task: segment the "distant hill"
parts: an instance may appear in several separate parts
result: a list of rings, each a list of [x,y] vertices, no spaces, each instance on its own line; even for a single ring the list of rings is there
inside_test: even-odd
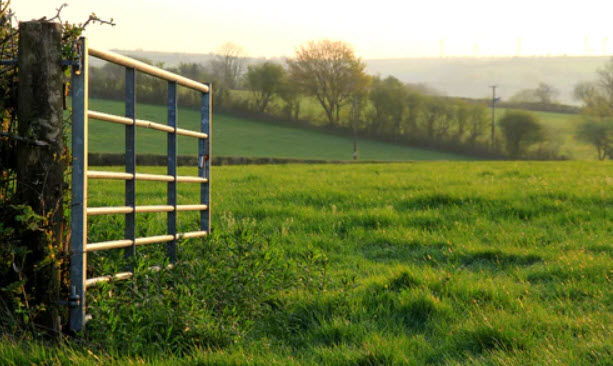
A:
[[[206,54],[192,53],[165,52],[134,50],[113,50],[113,51],[121,54],[127,56],[146,59],[157,62],[162,62],[168,66],[176,66],[182,63],[192,63],[207,64],[215,55],[211,53]]]
[[[459,58],[419,58],[376,60],[367,60],[367,71],[373,74],[392,75],[405,82],[424,83],[449,96],[459,96],[473,98],[491,97],[490,85],[498,85],[497,94],[504,99],[508,98],[521,89],[536,88],[539,82],[544,82],[552,85],[560,91],[559,101],[566,104],[574,104],[578,103],[572,97],[572,91],[577,82],[592,80],[596,77],[596,71],[608,62],[609,58],[604,56],[594,57],[551,56],[553,57],[511,57],[477,58],[465,57]]]
[[[594,80],[597,69],[602,67],[610,58],[605,56],[543,56],[541,57],[455,57],[431,58],[375,59],[365,61],[367,65],[367,72],[373,74],[392,75],[405,82],[416,83],[424,83],[445,95],[475,98],[489,97],[491,93],[490,85],[498,85],[497,94],[505,100],[521,89],[534,88],[541,82],[550,84],[560,91],[559,101],[566,104],[576,104],[572,97],[573,88],[578,81]],[[170,53],[135,50],[116,50],[116,52],[131,56],[143,57],[158,62],[163,62],[170,67],[181,63],[207,63],[213,58],[213,54]],[[264,60],[252,58],[248,62],[256,62]],[[283,58],[277,58],[273,60],[281,62]]]

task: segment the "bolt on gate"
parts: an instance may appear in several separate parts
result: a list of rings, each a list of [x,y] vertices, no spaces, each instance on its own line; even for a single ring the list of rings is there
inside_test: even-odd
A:
[[[70,272],[71,296],[70,329],[77,332],[83,328],[87,319],[85,297],[87,288],[99,283],[130,278],[133,273],[129,271],[87,279],[87,252],[123,248],[127,257],[134,256],[137,245],[167,242],[167,255],[171,264],[176,261],[176,243],[178,239],[202,237],[210,233],[210,164],[211,160],[212,92],[210,85],[200,83],[121,55],[88,47],[87,38],[81,38],[78,43],[80,67],[73,69],[72,77],[73,91],[73,126],[72,137],[73,159],[72,169],[71,264]],[[125,67],[125,116],[119,116],[88,110],[88,59],[89,55]],[[125,125],[125,173],[88,170],[88,121],[90,119]],[[168,81],[168,125],[136,119],[135,113],[136,99],[136,71]],[[135,143],[136,127],[143,127],[167,133],[167,175],[144,174],[136,172],[136,158]],[[88,179],[112,179],[125,181],[125,206],[111,207],[88,207]],[[125,214],[125,239],[93,243],[87,243],[87,216]],[[201,92],[201,132],[177,128],[177,89],[179,85]],[[177,176],[177,134],[198,138],[198,176]],[[135,238],[135,214],[145,212],[167,212],[167,235]],[[167,205],[136,206],[136,180],[167,182]],[[200,184],[201,199],[199,204],[177,205],[177,186],[178,182],[184,182]],[[200,231],[177,233],[177,211],[200,211]]]

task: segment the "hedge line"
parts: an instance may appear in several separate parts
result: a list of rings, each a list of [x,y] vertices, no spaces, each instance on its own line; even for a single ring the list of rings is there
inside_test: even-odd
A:
[[[255,157],[246,157],[221,156],[217,157],[213,157],[212,165],[216,166],[229,165],[254,165],[277,164],[338,164],[361,163],[378,163],[395,162],[393,161],[385,161],[363,160],[358,161],[342,160],[295,159],[291,158]],[[125,155],[120,153],[90,153],[88,156],[88,164],[92,166],[125,166]],[[137,165],[152,166],[167,166],[167,155],[141,154],[136,156]],[[197,166],[198,162],[197,156],[180,156],[176,157],[178,166]]]

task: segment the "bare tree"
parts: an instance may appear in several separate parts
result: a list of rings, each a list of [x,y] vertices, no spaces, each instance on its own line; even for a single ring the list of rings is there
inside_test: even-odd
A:
[[[598,80],[598,85],[603,94],[605,95],[608,100],[609,107],[613,107],[613,58],[611,58],[609,62],[604,66],[597,71],[599,79]]]
[[[535,94],[539,102],[543,104],[551,104],[555,102],[555,100],[559,94],[559,91],[551,85],[543,82],[541,82],[535,90]]]
[[[542,82],[534,89],[523,89],[511,96],[510,101],[516,103],[530,103],[551,104],[555,103],[559,92],[556,88],[549,84]]]
[[[288,60],[289,69],[293,79],[298,82],[305,93],[315,96],[325,111],[329,125],[340,126],[340,110],[350,99],[353,94],[366,86],[368,82],[368,78],[364,71],[365,65],[360,59],[356,57],[351,46],[341,41],[320,40],[316,42],[312,41],[300,46],[296,51],[296,56],[294,60]]]
[[[245,53],[242,47],[228,41],[218,49],[215,57],[209,64],[210,69],[214,78],[215,90],[215,94],[217,99],[217,103],[222,104],[230,89],[237,89],[245,68]]]

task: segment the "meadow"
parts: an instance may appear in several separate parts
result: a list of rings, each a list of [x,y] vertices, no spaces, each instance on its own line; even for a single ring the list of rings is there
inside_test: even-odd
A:
[[[526,111],[535,116],[544,129],[545,133],[555,146],[559,146],[559,154],[571,160],[588,160],[597,159],[596,149],[588,144],[575,138],[575,132],[577,127],[582,121],[582,116],[578,114],[574,114],[534,111]],[[301,117],[308,120],[315,121],[325,121],[325,116],[317,101],[310,97],[303,97],[301,101]],[[239,100],[248,101],[252,99],[251,93],[247,91],[239,91],[233,90],[232,97]],[[496,108],[496,121],[503,117],[507,109],[505,108]],[[279,99],[273,100],[271,108],[279,110],[282,104]]]
[[[610,365],[613,358],[613,241],[613,165],[609,162],[587,162],[427,162],[386,164],[242,166],[214,167],[212,185],[213,234],[206,240],[194,240],[180,244],[178,265],[173,270],[139,274],[132,285],[113,284],[90,292],[90,311],[93,315],[85,340],[54,346],[4,339],[0,346],[0,364],[99,364],[276,365]],[[106,181],[90,181],[90,206],[122,204],[123,184]],[[121,216],[90,218],[90,242],[118,238],[123,234]],[[165,203],[165,184],[137,183],[137,204]],[[138,236],[164,232],[164,215],[138,214]],[[138,248],[144,266],[159,262],[165,249],[162,244]],[[89,275],[113,270],[112,258],[123,258],[121,252],[90,257],[97,267]],[[197,186],[179,185],[179,204],[197,201]],[[197,217],[179,213],[180,230],[194,230]],[[162,168],[145,168],[146,172],[163,172]],[[195,174],[190,168],[183,168],[180,174]]]
[[[278,125],[221,114],[215,114],[213,121],[213,156],[277,157],[283,158],[337,160],[352,160],[353,140],[349,137],[334,135],[316,131]],[[369,140],[360,139],[358,144],[359,156],[361,160],[474,160],[469,156],[409,147]],[[124,126],[91,120],[89,124],[89,152],[116,153],[124,151]],[[166,135],[157,131],[140,129],[137,132],[137,153],[148,154],[166,154]],[[137,107],[137,118],[166,123],[166,107],[162,105],[139,105]],[[123,102],[97,99],[91,99],[89,109],[123,116],[124,110]],[[188,108],[180,108],[178,113],[179,127],[198,130],[200,116],[198,111]],[[195,139],[187,137],[178,137],[179,154],[196,154],[197,144]]]
[[[222,114],[215,114],[213,128],[214,148],[214,156],[274,157],[283,158],[337,160],[352,160],[353,142],[351,138],[307,129],[286,126]],[[544,112],[531,112],[537,117],[560,150],[561,154],[571,159],[586,160],[596,159],[596,153],[593,147],[577,140],[574,136],[576,127],[581,121],[581,115]],[[360,159],[365,160],[399,161],[416,160],[474,160],[474,157],[463,155],[398,145],[371,140],[359,139],[358,146]],[[90,152],[112,153],[124,152],[124,130],[123,126],[92,120],[90,124]],[[146,129],[139,129],[137,133],[137,152],[145,154],[166,154],[166,138],[164,134]],[[166,106],[139,104],[137,108],[137,118],[165,123]],[[90,109],[120,115],[123,115],[123,102],[97,99],[91,99]],[[179,124],[185,128],[198,129],[199,112],[189,108],[179,108]],[[195,154],[197,147],[196,142],[190,138],[179,137],[179,154]],[[321,118],[318,105],[305,99],[303,110],[305,115],[315,119]],[[233,97],[248,98],[248,92],[234,92]],[[499,120],[507,110],[499,107],[496,115]]]

